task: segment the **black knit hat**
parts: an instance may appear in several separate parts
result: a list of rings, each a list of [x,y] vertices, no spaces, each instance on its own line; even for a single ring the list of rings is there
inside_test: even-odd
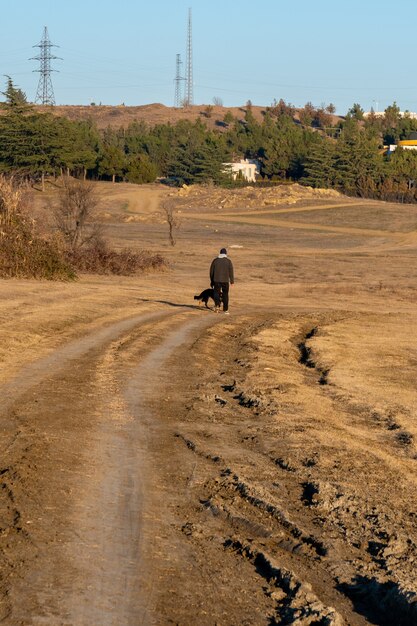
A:
[[[226,248],[223,248],[220,250],[220,254],[224,254],[227,255],[227,251]]]

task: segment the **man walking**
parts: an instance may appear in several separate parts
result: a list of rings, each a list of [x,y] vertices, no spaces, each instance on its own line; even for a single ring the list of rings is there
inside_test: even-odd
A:
[[[228,310],[229,296],[229,284],[234,285],[234,273],[232,261],[227,256],[227,250],[222,248],[219,255],[212,261],[210,269],[210,280],[211,286],[214,290],[215,312],[220,312],[220,299],[223,303],[223,310],[225,314],[229,314]]]

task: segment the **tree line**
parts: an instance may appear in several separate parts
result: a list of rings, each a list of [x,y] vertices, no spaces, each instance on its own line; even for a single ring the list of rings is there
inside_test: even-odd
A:
[[[417,131],[417,122],[408,115],[401,115],[396,103],[386,108],[383,117],[372,112],[366,118],[360,104],[354,104],[344,118],[335,118],[333,105],[315,107],[309,102],[299,110],[282,100],[267,107],[261,120],[255,119],[250,101],[246,105],[243,119],[235,119],[229,110],[214,129],[208,128],[203,118],[193,122],[186,120],[173,124],[161,124],[150,127],[143,122],[133,122],[126,128],[98,130],[93,121],[73,121],[55,116],[51,113],[39,113],[27,101],[24,94],[9,77],[2,107],[6,110],[0,117],[0,173],[21,175],[38,181],[46,177],[67,174],[82,178],[145,183],[161,178],[179,184],[204,183],[210,181],[216,184],[231,185],[231,178],[223,164],[244,158],[258,159],[262,179],[268,181],[292,180],[317,187],[330,187],[352,195],[398,200],[414,200],[417,177],[417,152],[399,148],[389,156],[383,147],[408,137],[411,131]]]

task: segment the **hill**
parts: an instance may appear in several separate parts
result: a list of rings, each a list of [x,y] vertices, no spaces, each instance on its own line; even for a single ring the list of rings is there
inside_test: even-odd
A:
[[[51,107],[36,105],[36,110],[40,112],[51,112],[55,115],[73,120],[82,120],[91,119],[99,128],[114,127],[112,128],[126,127],[134,121],[142,121],[151,126],[170,123],[174,124],[182,120],[189,120],[194,121],[198,119],[204,120],[208,127],[220,129],[224,126],[223,119],[229,110],[234,118],[244,120],[246,107],[226,107],[210,105],[196,105],[185,108],[168,107],[159,103],[154,103],[140,106],[130,106],[120,105],[116,106],[98,105],[91,105],[87,106],[77,105],[71,106],[67,105]],[[256,120],[261,121],[266,111],[266,107],[252,106],[252,111]]]
[[[55,115],[73,120],[83,120],[90,119],[95,122],[98,128],[105,128],[110,127],[115,128],[126,127],[134,121],[142,121],[151,126],[170,123],[174,124],[182,120],[189,120],[194,121],[201,118],[209,128],[221,129],[226,127],[223,120],[226,114],[230,112],[236,120],[244,120],[247,107],[227,107],[203,104],[182,108],[169,107],[159,103],[138,106],[131,106],[119,105],[115,106],[103,105],[65,105],[52,107],[36,105],[35,110],[41,112],[51,112]],[[252,105],[251,110],[256,121],[261,122],[268,108]],[[336,125],[342,118],[332,114],[332,125]],[[294,119],[298,120],[298,110],[294,108]]]

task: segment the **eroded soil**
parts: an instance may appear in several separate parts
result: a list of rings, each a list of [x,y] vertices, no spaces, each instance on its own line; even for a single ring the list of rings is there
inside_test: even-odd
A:
[[[416,271],[417,267],[416,208],[341,199],[300,198],[294,206],[280,199],[275,209],[208,211],[206,206],[184,206],[184,196],[177,196],[183,221],[176,248],[166,246],[166,225],[150,217],[156,209],[148,187],[142,206],[140,192],[132,185],[105,218],[107,231],[116,243],[138,241],[170,258],[170,271],[132,279],[90,278],[66,285],[14,281],[2,282],[0,310],[1,407],[0,528],[0,617],[4,624],[91,625],[190,624],[412,625],[417,623],[416,406]],[[237,274],[229,317],[196,306],[192,296],[206,286],[209,261],[223,244],[228,247]],[[127,193],[134,195],[130,209],[139,219],[125,222]]]

